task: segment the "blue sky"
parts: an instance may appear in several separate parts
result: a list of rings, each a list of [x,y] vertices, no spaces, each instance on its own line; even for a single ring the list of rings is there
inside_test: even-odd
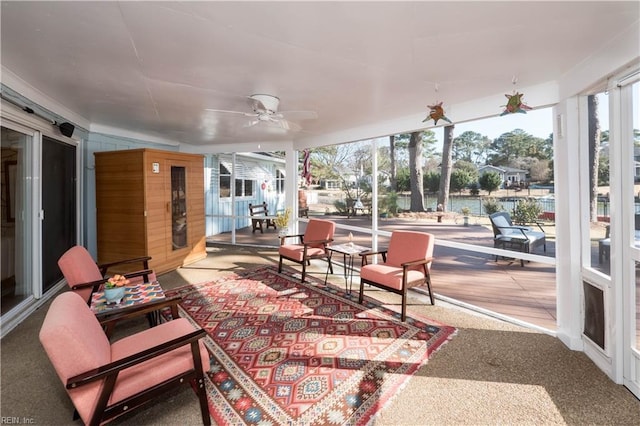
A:
[[[463,123],[455,123],[454,138],[467,131],[474,131],[493,140],[503,134],[520,128],[530,135],[545,139],[553,132],[552,108],[547,108],[529,111],[525,114],[512,114]],[[438,142],[438,146],[442,146],[443,137],[444,131],[442,126],[438,128],[432,129],[435,133]]]
[[[464,131],[473,131],[488,137],[493,140],[503,134],[520,128],[530,135],[546,139],[553,131],[553,124],[552,107],[528,111],[526,114],[511,114],[500,117],[500,116],[469,122],[455,124],[454,137],[461,135]],[[608,119],[608,97],[605,93],[598,94],[599,102],[599,117],[601,130],[608,130],[609,126]],[[443,136],[444,132],[443,127],[433,129],[438,141],[438,146],[442,147]]]

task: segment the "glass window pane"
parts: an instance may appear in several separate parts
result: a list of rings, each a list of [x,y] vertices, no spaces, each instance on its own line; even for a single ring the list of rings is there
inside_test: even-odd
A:
[[[253,196],[253,192],[254,182],[251,180],[245,180],[244,183],[244,195],[249,197],[252,196]]]
[[[231,187],[230,180],[231,180],[230,176],[220,176],[220,190],[219,194],[220,198],[227,198],[231,196]]]
[[[609,136],[609,98],[607,93],[599,93],[588,97],[587,102],[590,163],[589,161],[589,174],[592,191],[589,204],[590,218],[591,266],[606,275],[610,275],[610,249],[611,245],[610,234],[610,202],[609,197],[610,193],[609,180],[610,157]]]
[[[172,244],[173,250],[175,250],[187,247],[187,211],[186,188],[186,168],[182,166],[171,166],[171,196],[172,218]]]
[[[635,286],[635,322],[631,321],[631,327],[636,329],[634,334],[632,330],[632,335],[635,334],[636,338],[634,343],[632,340],[632,347],[635,347],[636,350],[640,351],[640,262],[635,262],[636,279],[634,284]],[[634,317],[632,314],[632,318]]]
[[[33,248],[33,231],[35,227],[29,218],[28,212],[33,211],[32,200],[33,187],[32,180],[27,178],[30,174],[30,148],[33,144],[32,137],[2,125],[0,138],[1,144],[0,178],[2,183],[1,202],[2,237],[0,246],[1,260],[0,266],[1,280],[1,306],[0,313],[4,316],[20,303],[33,295],[33,268],[30,254]],[[54,188],[53,195],[62,197],[55,200],[58,204],[57,208],[62,208],[62,202],[71,203],[69,197],[75,193],[75,187],[70,188],[66,185],[62,188]],[[62,225],[66,220],[57,225],[69,232],[74,232],[73,221],[70,228]],[[67,162],[56,163],[50,162],[52,166],[60,167]],[[62,234],[63,242],[67,242],[67,231]],[[75,208],[70,219],[75,221]],[[59,193],[63,189],[68,192]]]

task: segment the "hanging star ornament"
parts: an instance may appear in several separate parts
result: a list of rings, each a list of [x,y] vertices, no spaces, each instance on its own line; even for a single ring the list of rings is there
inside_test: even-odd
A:
[[[425,122],[429,120],[433,120],[435,125],[437,125],[438,120],[443,120],[451,124],[451,122],[444,114],[444,110],[442,106],[442,102],[427,107],[431,110],[428,115],[422,122]]]
[[[505,96],[508,100],[507,105],[502,107],[505,107],[504,111],[499,115],[502,116],[509,114],[518,113],[526,114],[526,110],[531,110],[532,108],[525,104],[522,100],[524,94],[516,92],[512,95],[505,94]]]

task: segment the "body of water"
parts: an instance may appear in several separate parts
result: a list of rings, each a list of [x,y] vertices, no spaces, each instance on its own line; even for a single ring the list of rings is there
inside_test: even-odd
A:
[[[486,215],[483,205],[483,201],[490,197],[468,197],[450,196],[447,211],[452,212],[461,212],[462,208],[466,207],[470,209],[472,215]],[[502,211],[511,212],[520,200],[525,200],[527,197],[504,197],[495,199],[503,206]],[[543,212],[555,212],[555,198],[537,198],[536,201],[541,207]],[[609,202],[600,201],[598,204],[598,215],[608,217],[610,212]],[[399,195],[398,200],[399,209],[408,210],[410,205],[410,195]],[[436,212],[437,202],[437,197],[433,196],[425,196],[425,209],[431,209]]]

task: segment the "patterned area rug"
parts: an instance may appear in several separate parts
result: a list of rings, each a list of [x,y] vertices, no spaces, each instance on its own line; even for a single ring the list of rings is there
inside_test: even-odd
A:
[[[205,342],[212,356],[207,386],[210,410],[215,423],[230,425],[366,425],[428,359],[430,355],[454,335],[457,329],[423,318],[409,315],[405,323],[399,322],[399,315],[366,298],[363,306],[357,303],[357,291],[349,295],[312,277],[304,284],[299,283],[299,274],[289,269],[280,275],[275,267],[264,266],[239,275],[234,274],[212,282],[185,286],[166,292],[168,296],[182,295],[181,314],[209,333]]]

